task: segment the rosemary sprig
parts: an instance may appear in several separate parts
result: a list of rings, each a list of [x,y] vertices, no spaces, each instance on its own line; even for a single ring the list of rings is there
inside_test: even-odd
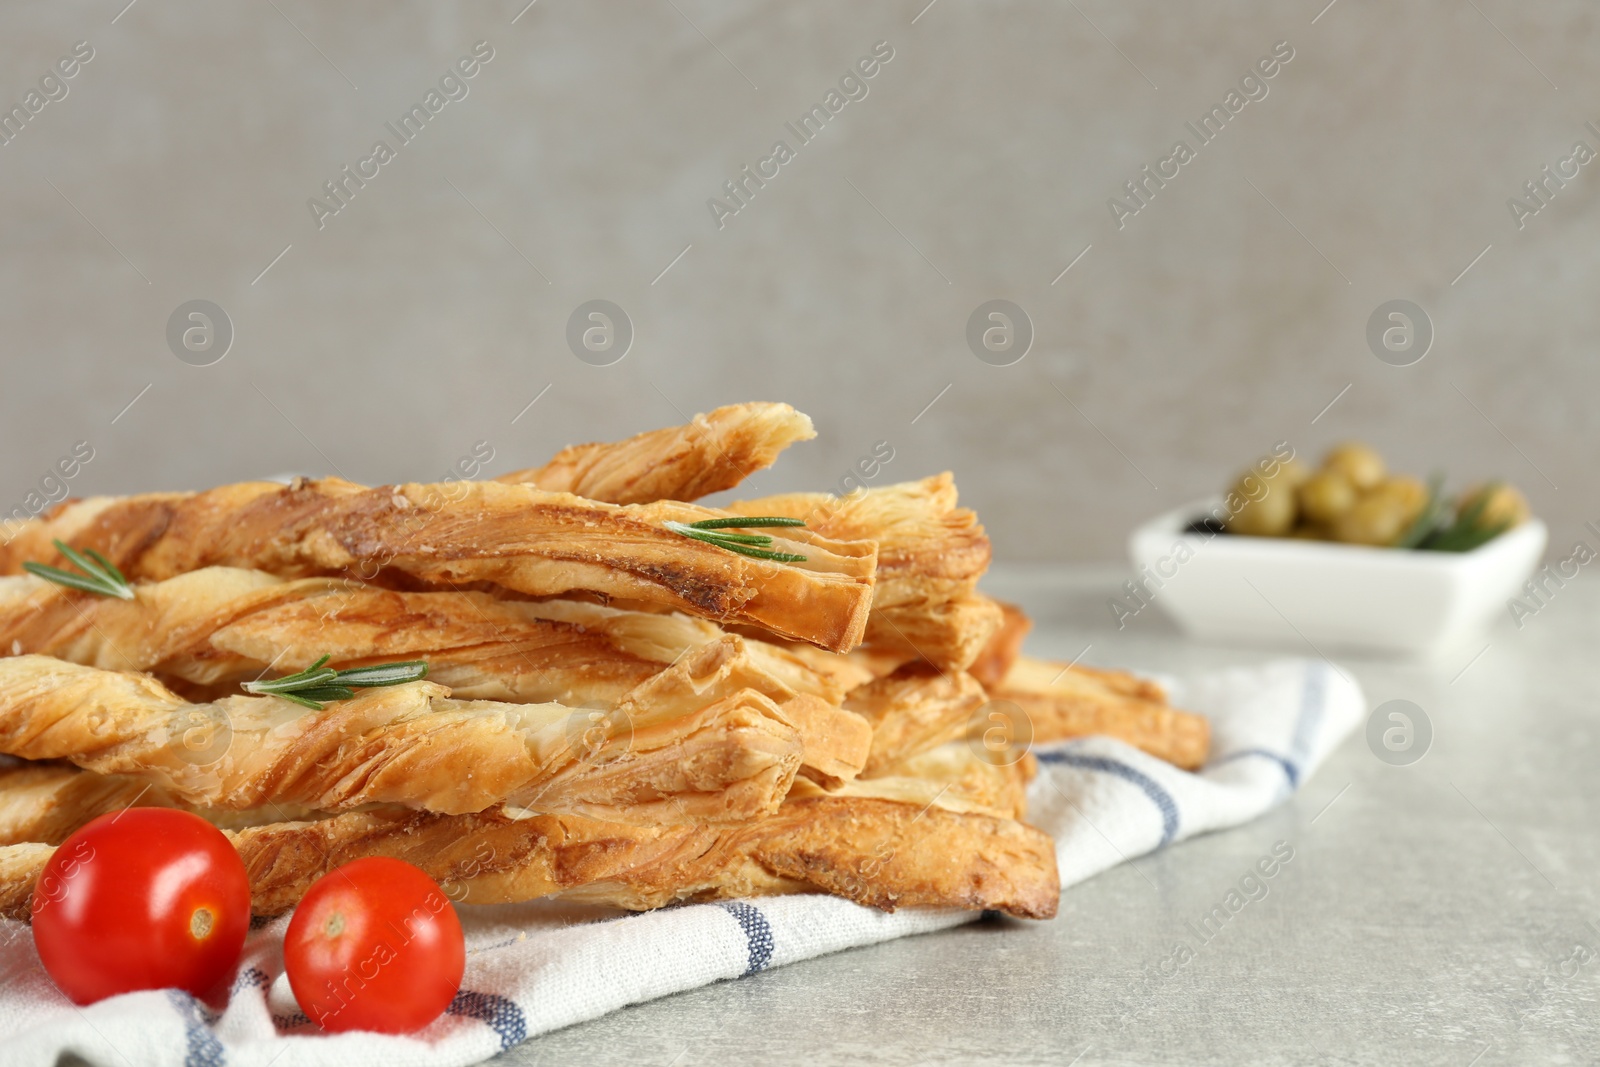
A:
[[[120,570],[96,550],[89,548],[80,553],[57,538],[52,543],[59,553],[84,573],[80,574],[31,561],[23,563],[25,570],[37,576],[64,586],[82,591],[129,600],[135,597],[134,591]]]
[[[275,695],[315,710],[323,710],[324,702],[349,699],[354,696],[354,689],[397,685],[426,678],[428,668],[425,661],[410,661],[339,670],[324,666],[331,657],[325,654],[309,667],[299,672],[275,679],[246,681],[241,686],[246,692],[256,695]]]
[[[1396,547],[1411,549],[1426,547],[1426,542],[1437,533],[1443,524],[1449,505],[1442,492],[1444,477],[1441,473],[1435,473],[1429,480],[1427,501],[1417,518],[1396,543]]]
[[[770,517],[735,517],[701,520],[689,525],[696,529],[705,530],[780,527],[804,527],[805,519],[786,517],[768,516]]]
[[[1499,483],[1490,483],[1471,500],[1452,524],[1443,527],[1419,546],[1424,549],[1449,552],[1465,552],[1470,551],[1492,540],[1509,529],[1511,524],[1505,521],[1491,524],[1483,522],[1483,516],[1494,491],[1498,488]]]
[[[669,520],[664,524],[670,531],[749,557],[780,562],[802,562],[807,560],[807,556],[769,550],[773,537],[763,535],[723,532],[732,529],[776,527],[804,527],[804,519],[768,516],[707,519],[687,524]]]

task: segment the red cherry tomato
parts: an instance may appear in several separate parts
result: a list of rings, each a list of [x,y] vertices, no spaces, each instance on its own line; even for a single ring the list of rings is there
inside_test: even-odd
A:
[[[247,872],[232,844],[218,829],[192,813],[161,808],[136,808],[97,817],[70,836],[49,859],[37,883],[32,903],[33,936],[43,965],[62,992],[79,1005],[129,991],[175,987],[204,998],[234,972],[250,921],[250,891]]]
[[[389,857],[369,857],[341,866],[315,882],[297,907],[286,932],[283,957],[290,986],[301,1009],[324,1030],[361,1030],[403,1034],[420,1028],[439,1016],[453,1000],[464,974],[465,946],[461,927],[452,905],[435,882],[415,866]]]

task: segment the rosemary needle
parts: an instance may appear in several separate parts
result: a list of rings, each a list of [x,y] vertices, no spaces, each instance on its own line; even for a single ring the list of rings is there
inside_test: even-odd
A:
[[[324,702],[349,699],[354,695],[354,689],[397,685],[426,678],[428,668],[425,661],[409,661],[338,670],[324,666],[331,656],[324,655],[309,667],[299,672],[275,679],[243,682],[241,687],[247,692],[256,695],[275,695],[316,710],[323,710]]]
[[[57,538],[52,543],[59,553],[84,573],[80,574],[31,561],[23,563],[24,570],[39,577],[73,589],[130,600],[135,597],[134,591],[120,570],[96,550],[89,548],[80,553]]]
[[[772,516],[770,517],[736,517],[701,520],[687,525],[695,529],[704,530],[715,530],[733,528],[799,527],[805,526],[805,519]]]
[[[686,524],[669,520],[665,524],[670,531],[744,556],[780,562],[802,562],[807,560],[807,556],[770,550],[773,538],[766,535],[723,532],[727,530],[772,527],[804,527],[805,520],[785,517],[768,516],[762,517],[708,519]]]

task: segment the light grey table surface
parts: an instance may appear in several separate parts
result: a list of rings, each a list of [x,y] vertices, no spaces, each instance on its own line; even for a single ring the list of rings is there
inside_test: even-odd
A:
[[[1600,777],[1596,773],[1600,588],[1580,578],[1518,630],[1507,615],[1484,642],[1431,665],[1334,655],[1362,684],[1370,707],[1400,697],[1422,706],[1435,731],[1429,752],[1412,766],[1389,766],[1374,756],[1360,732],[1350,738],[1290,803],[1249,825],[1194,839],[1064,890],[1057,919],[1047,922],[994,921],[827,956],[650,1002],[528,1041],[495,1063],[673,1065],[771,1062],[844,1063],[1177,1064],[1600,1064]],[[1105,604],[1120,575],[1077,572],[997,573],[986,588],[1025,604],[1038,622],[1027,650],[1091,663],[1181,673],[1257,661],[1286,651],[1208,646],[1185,639],[1157,612],[1145,612],[1119,633]],[[1297,855],[1256,901],[1170,979],[1141,980],[1274,842],[1291,842]]]

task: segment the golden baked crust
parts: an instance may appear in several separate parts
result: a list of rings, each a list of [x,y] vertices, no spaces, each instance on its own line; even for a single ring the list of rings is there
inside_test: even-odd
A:
[[[86,773],[74,767],[52,764],[26,764],[0,769],[0,846],[32,842],[56,845],[89,820],[107,812],[125,809],[133,805],[169,807],[165,793],[135,779]]]
[[[1026,918],[1053,918],[1061,895],[1053,841],[1043,832],[1013,820],[870,798],[814,796],[787,801],[778,814],[738,827],[653,830],[629,839],[609,836],[601,848],[592,848],[580,835],[563,835],[552,859],[512,866],[461,881],[460,898],[473,903],[515,900],[555,893],[566,899],[644,910],[679,902],[822,891],[887,911],[919,905],[999,910]]]
[[[187,808],[226,830],[289,820],[325,817],[320,813],[294,805],[273,805],[240,811],[188,807],[151,783],[132,777],[95,774],[67,764],[47,763],[25,763],[0,769],[0,845],[34,842],[55,845],[94,817],[134,806]]]
[[[128,600],[75,591],[29,574],[0,577],[0,653],[15,655],[38,653],[108,670],[158,671],[203,684],[228,683],[259,676],[262,668],[251,659],[213,647],[210,639],[217,630],[237,620],[289,600],[319,595],[336,587],[338,580],[318,578],[287,581],[260,571],[216,567],[137,587],[136,599]]]
[[[1059,889],[1050,837],[1019,822],[1031,763],[993,766],[960,741],[898,761],[880,777],[852,781],[833,794],[801,778],[777,813],[734,823],[646,827],[572,814],[536,814],[504,805],[473,814],[445,815],[382,806],[336,815],[305,813],[275,820],[265,813],[199,813],[223,827],[238,848],[250,874],[255,912],[272,915],[292,907],[316,879],[341,864],[368,855],[388,855],[417,864],[459,902],[500,903],[553,895],[640,910],[685,901],[822,890],[883,909],[917,905],[995,908],[1030,918],[1052,916]],[[137,793],[132,782],[58,766],[29,766],[0,772],[0,845],[24,843],[28,833],[53,846],[84,822],[130,803],[177,805],[160,789]],[[0,848],[0,914],[28,900],[17,881],[35,877],[49,850]]]
[[[1204,717],[1172,708],[1166,702],[1158,685],[1119,671],[1103,671],[1020,656],[992,695],[995,700],[1014,702],[1029,716],[1035,743],[1099,734],[1116,738],[1179,767],[1192,771],[1204,765],[1210,746],[1210,724]]]
[[[873,594],[876,548],[871,540],[837,541],[803,528],[774,535],[773,549],[805,555],[805,562],[781,564],[747,557],[672,532],[664,523],[725,517],[727,513],[676,502],[616,506],[523,485],[475,482],[365,488],[336,478],[293,483],[239,483],[196,494],[163,494],[66,502],[42,519],[28,521],[0,551],[0,574],[17,574],[25,560],[61,564],[51,539],[101,551],[132,579],[161,580],[211,565],[258,568],[287,578],[331,574],[362,579],[381,577],[446,588],[482,582],[529,596],[555,596],[575,592],[633,601],[716,621],[743,623],[842,653],[860,643]]]
[[[731,638],[714,624],[674,614],[629,612],[576,601],[503,601],[480,592],[403,592],[336,578],[279,579],[258,571],[209,566],[168,580],[140,585],[133,601],[75,592],[31,576],[0,578],[0,647],[15,654],[40,653],[107,670],[144,671],[194,684],[183,695],[202,701],[228,696],[223,686],[261,675],[270,666],[282,674],[304,669],[326,654],[335,668],[421,658],[429,663],[429,679],[451,689],[451,697],[610,710],[632,690],[691,651],[722,640],[734,640],[747,670],[743,682],[779,704],[807,697],[786,713],[802,734],[804,767],[828,782],[853,777],[867,758],[871,733],[858,717],[839,708],[842,673],[815,669],[811,663],[840,658],[816,649],[810,659],[755,639]]]
[[[930,805],[962,813],[980,813],[999,818],[1024,819],[1026,786],[1035,773],[1036,763],[1027,755],[1013,763],[991,762],[994,757],[980,745],[963,740],[947,743],[877,768],[871,777],[860,777],[839,787],[832,795],[893,800],[922,807]],[[797,781],[790,793],[790,799],[813,794],[813,790],[803,781]]]
[[[885,910],[922,905],[996,910],[1027,918],[1053,918],[1061,895],[1053,841],[1043,832],[1012,820],[878,799],[817,796],[789,801],[778,814],[742,825],[640,827],[569,815],[510,816],[501,810],[457,817],[417,812],[356,812],[316,821],[280,823],[227,832],[240,852],[251,881],[253,911],[273,915],[290,909],[317,878],[343,863],[366,856],[387,855],[416,864],[460,903],[505,903],[550,896],[641,911],[674,903],[802,892],[826,892]],[[34,885],[55,846],[31,843],[0,847],[0,916],[25,919]]]
[[[381,801],[449,813],[475,812],[504,801],[543,811],[580,812],[608,818],[672,822],[741,819],[775,810],[798,771],[803,746],[798,732],[777,703],[745,683],[760,676],[735,636],[693,651],[634,690],[611,712],[552,705],[453,700],[444,688],[428,681],[364,691],[315,713],[276,697],[229,697],[204,706],[190,704],[145,675],[101,671],[37,655],[0,659],[0,752],[28,759],[64,759],[99,773],[130,775],[155,784],[185,804],[237,810],[273,803],[336,811]]]
[[[0,769],[0,845],[30,842],[56,844],[92,818],[131,806],[184,808],[225,829],[240,829],[272,823],[332,818],[331,814],[277,803],[239,811],[189,806],[161,788],[135,777],[98,774],[60,763],[27,763]],[[1033,765],[1025,760],[1014,765],[994,764],[980,756],[980,748],[957,741],[886,764],[873,776],[827,787],[810,780],[796,779],[787,799],[828,796],[880,799],[962,813],[980,813],[999,818],[1023,819],[1025,812],[1025,787],[1033,775]],[[393,804],[386,809],[393,815],[406,810]],[[363,811],[382,811],[386,806],[372,805]]]
[[[905,665],[891,674],[859,687],[846,696],[845,707],[863,716],[872,727],[872,744],[862,773],[871,776],[894,762],[968,735],[973,717],[988,699],[982,687],[969,675],[961,671],[941,672],[923,663]]]
[[[997,600],[993,601],[1002,612],[1002,624],[991,637],[981,653],[967,669],[987,690],[998,687],[1020,655],[1025,638],[1032,628],[1032,620],[1016,605]]]
[[[644,503],[659,500],[693,501],[715,492],[732,488],[756,471],[770,466],[786,446],[816,437],[810,418],[784,403],[750,402],[721,407],[705,414],[697,414],[690,424],[646,432],[623,441],[569,446],[544,465],[501,475],[496,480],[507,483],[528,483],[546,490],[572,493],[585,498],[619,504]]]
[[[1078,664],[1068,664],[1018,654],[997,687],[1037,692],[1051,692],[1053,685],[1060,685],[1067,692],[1098,690],[1161,704],[1167,703],[1167,695],[1159,683],[1123,670],[1099,668]]]
[[[854,712],[829,703],[816,696],[798,694],[780,704],[781,711],[798,732],[802,746],[801,774],[829,788],[835,788],[857,777],[865,766],[872,745],[873,731],[866,719]]]
[[[0,847],[0,917],[24,922],[30,918],[34,889],[46,863],[55,850],[55,846],[39,843],[21,843]]]
[[[991,600],[975,593],[976,582],[990,564],[990,542],[972,510],[957,507],[957,490],[949,472],[917,481],[860,490],[842,497],[824,493],[797,493],[736,502],[727,509],[741,515],[779,515],[806,519],[808,529],[839,540],[875,539],[879,546],[876,589],[865,634],[867,648],[902,659],[922,658],[942,668],[966,669],[1002,624],[1002,610]]]

